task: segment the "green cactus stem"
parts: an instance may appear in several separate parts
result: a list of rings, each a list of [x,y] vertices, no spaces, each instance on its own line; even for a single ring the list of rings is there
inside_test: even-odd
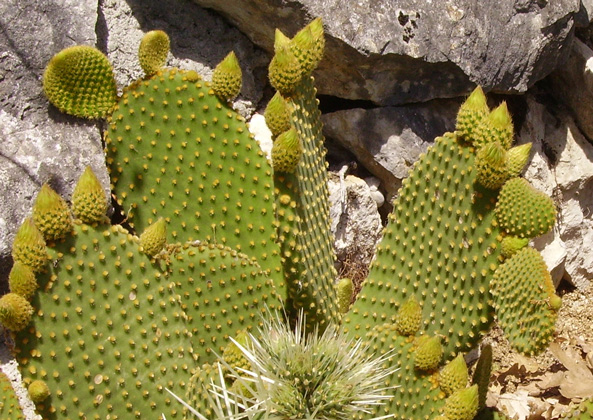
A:
[[[212,77],[212,88],[219,98],[224,101],[232,101],[240,92],[242,84],[242,73],[236,56],[234,52],[230,52],[214,69]]]
[[[170,42],[169,37],[163,30],[153,30],[144,35],[139,46],[138,55],[140,65],[147,76],[151,76],[160,70],[165,66],[170,47]]]
[[[87,118],[104,118],[115,104],[117,96],[117,89],[112,68],[106,56],[95,48],[87,46],[74,46],[61,51],[50,60],[43,75],[43,85],[44,91],[50,102],[61,111],[71,115]]]

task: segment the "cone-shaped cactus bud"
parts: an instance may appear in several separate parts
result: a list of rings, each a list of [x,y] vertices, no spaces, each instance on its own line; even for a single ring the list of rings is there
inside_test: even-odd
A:
[[[241,331],[234,339],[235,342],[229,342],[223,351],[222,358],[226,364],[236,371],[240,373],[241,369],[250,370],[251,368],[251,364],[239,347],[238,347],[236,343],[242,346],[246,346],[248,342],[248,335],[245,331]]]
[[[438,380],[441,390],[448,396],[458,390],[466,387],[469,377],[467,365],[462,355],[460,354],[444,366],[439,373]]]
[[[560,309],[562,305],[562,299],[559,295],[553,294],[548,298],[549,300],[549,305],[552,310],[556,311],[560,310]]]
[[[514,147],[508,150],[506,156],[506,164],[509,178],[513,178],[519,176],[525,167],[529,159],[532,143],[527,143],[522,145]]]
[[[272,86],[281,93],[285,95],[290,95],[303,76],[303,71],[297,58],[294,54],[291,47],[289,39],[278,30],[276,30],[275,50],[275,54],[269,65],[269,79]]]
[[[403,304],[398,311],[395,320],[395,328],[401,335],[408,336],[412,336],[416,334],[420,328],[421,322],[422,308],[416,299],[413,296]]]
[[[29,302],[21,295],[14,293],[8,293],[0,298],[0,324],[15,332],[23,330],[28,325],[31,320],[33,312],[33,308]]]
[[[274,170],[280,172],[294,172],[300,160],[303,150],[298,134],[294,128],[291,129],[279,135],[273,145],[271,153],[272,157],[272,162]]]
[[[105,219],[108,205],[105,193],[99,181],[91,168],[88,165],[78,181],[72,195],[72,210],[75,216],[83,222],[89,224],[100,222]]]
[[[291,45],[292,51],[297,58],[305,75],[311,72],[317,67],[323,56],[325,43],[322,19],[318,18],[302,29],[295,35],[291,41]]]
[[[167,58],[170,48],[170,40],[168,35],[162,30],[153,30],[145,34],[142,39],[138,51],[138,55],[140,66],[148,77],[156,73],[163,68],[166,63]]]
[[[159,218],[156,222],[146,228],[146,229],[140,236],[140,245],[143,251],[147,256],[153,257],[159,253],[166,245],[166,222],[163,218]]]
[[[472,378],[472,383],[478,386],[478,407],[480,410],[485,407],[488,388],[490,381],[492,366],[492,347],[490,344],[486,344],[481,348],[480,356],[476,365]]]
[[[486,144],[479,149],[476,155],[476,181],[486,188],[491,189],[499,189],[509,178],[506,162],[506,152],[498,142]]]
[[[444,415],[451,420],[472,420],[478,412],[478,389],[477,385],[472,385],[471,387],[465,388],[457,391],[447,398],[443,411]]]
[[[422,336],[417,339],[417,347],[414,353],[414,365],[416,369],[427,371],[434,370],[438,365],[442,359],[443,351],[440,338],[437,336],[427,337],[429,336]]]
[[[500,226],[507,234],[517,236],[523,238],[533,238],[548,232],[554,226],[556,215],[556,211],[554,203],[552,199],[544,193],[531,186],[528,181],[522,178],[514,178],[506,182],[500,191],[499,198],[495,210],[496,217]]]
[[[522,238],[510,235],[512,236],[506,236],[502,239],[501,246],[501,255],[505,258],[509,258],[517,252],[527,246],[529,242],[529,238]]]
[[[480,86],[477,86],[467,99],[461,106],[458,113],[456,123],[456,130],[463,139],[473,144],[474,133],[481,122],[488,114],[489,110],[484,92]]]
[[[33,219],[37,227],[44,237],[46,241],[51,241],[63,238],[73,230],[73,223],[69,208],[66,202],[48,185],[44,184],[41,188],[38,194],[35,202],[33,206]]]
[[[28,389],[29,395],[31,399],[34,403],[41,403],[50,396],[50,390],[46,382],[41,380],[34,380],[29,384]]]
[[[350,278],[341,278],[336,285],[337,289],[338,309],[341,313],[347,313],[349,309],[353,293],[354,293],[354,284]]]
[[[269,102],[264,113],[265,120],[268,127],[274,136],[276,136],[290,129],[290,120],[289,113],[286,102],[280,93],[276,92]]]
[[[231,101],[239,94],[242,84],[242,72],[237,58],[234,52],[232,51],[215,67],[212,78],[212,87],[216,95],[222,100]]]
[[[50,102],[63,112],[75,116],[87,118],[103,118],[116,103],[117,95],[117,88],[112,68],[106,56],[95,48],[87,46],[74,46],[63,50],[54,56],[48,64],[43,76],[43,85],[44,91]]]
[[[28,217],[21,225],[15,237],[12,248],[12,256],[14,260],[30,267],[35,272],[39,272],[48,261],[49,258],[47,253],[45,240],[33,221],[32,217]]]
[[[498,141],[506,151],[509,149],[513,141],[514,129],[511,116],[509,112],[505,101],[504,101],[490,113],[487,118],[488,122],[490,142]]]
[[[18,294],[30,301],[38,287],[34,273],[30,266],[25,265],[19,261],[16,261],[13,266],[9,274],[8,283],[9,281],[9,288],[11,292]]]

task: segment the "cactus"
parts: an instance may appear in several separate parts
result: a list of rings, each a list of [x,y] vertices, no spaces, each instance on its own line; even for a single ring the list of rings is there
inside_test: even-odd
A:
[[[92,413],[97,417],[188,417],[169,392],[187,396],[207,418],[239,415],[215,396],[238,397],[240,411],[278,414],[286,418],[371,418],[471,420],[483,405],[486,372],[469,384],[463,353],[475,347],[497,316],[515,348],[532,355],[547,346],[560,303],[539,256],[525,241],[550,229],[556,219],[553,203],[518,176],[529,158],[529,146],[512,147],[513,125],[505,103],[490,112],[481,88],[476,89],[460,109],[455,133],[446,133],[420,158],[403,184],[363,288],[349,311],[338,292],[330,227],[324,142],[312,72],[324,53],[322,21],[315,20],[291,39],[276,31],[275,54],[269,68],[270,82],[278,91],[264,113],[275,137],[271,163],[265,158],[241,117],[227,103],[240,89],[240,67],[232,53],[217,68],[210,83],[192,71],[164,68],[163,34],[148,34],[139,50],[146,76],[125,88],[120,98],[112,96],[110,68],[96,52],[81,50],[60,54],[48,67],[47,84],[77,105],[60,107],[75,115],[108,118],[105,153],[112,187],[130,230],[110,225],[105,217],[106,201],[97,179],[85,171],[73,194],[73,221],[66,205],[50,194],[52,206],[37,205],[36,216],[24,222],[13,244],[13,258],[37,276],[40,292],[21,292],[34,300],[30,311],[25,296],[10,296],[0,310],[1,321],[13,331],[17,359],[28,383],[46,382],[51,396],[38,402],[38,410],[54,420]],[[92,104],[79,105],[75,89],[89,89],[89,75],[98,73],[104,86],[91,88],[104,94],[90,95]],[[89,70],[59,70],[62,61],[81,63],[89,56]],[[269,314],[281,307],[287,315],[286,324]],[[242,351],[249,364],[242,364],[230,342]],[[359,369],[371,362],[374,378]],[[45,224],[60,219],[61,230]],[[233,339],[247,333],[248,344]],[[31,323],[21,315],[34,312]],[[222,380],[207,391],[201,387]]]
[[[6,375],[6,374],[0,371],[0,417],[4,420],[24,420],[25,417],[19,404],[19,402],[11,383],[10,379]]]
[[[593,398],[586,398],[579,404],[575,406],[572,406],[570,410],[562,415],[562,419],[566,419],[591,420],[593,419]]]

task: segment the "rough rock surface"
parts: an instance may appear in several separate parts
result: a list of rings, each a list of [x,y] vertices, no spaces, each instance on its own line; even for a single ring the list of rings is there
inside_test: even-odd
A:
[[[272,51],[274,29],[279,28],[290,37],[313,17],[322,16],[328,33],[326,56],[318,73],[321,93],[352,99],[367,99],[383,105],[392,105],[460,95],[467,92],[477,83],[489,90],[522,92],[549,73],[569,51],[573,35],[574,18],[580,7],[580,0],[535,1],[531,0],[505,0],[494,3],[475,0],[441,1],[405,0],[395,2],[391,0],[303,0],[297,1],[269,0],[193,0],[200,5],[216,9],[261,47]]]
[[[353,154],[361,164],[380,180],[389,200],[393,198],[413,164],[432,142],[434,138],[454,129],[455,116],[460,102],[451,100],[445,100],[404,107],[389,107],[369,109],[352,109],[330,113],[323,116],[324,132],[327,137],[338,142]]]
[[[372,196],[371,189],[365,181],[352,175],[346,175],[345,170],[340,173],[330,173],[328,185],[331,205],[330,212],[331,222],[331,229],[334,235],[336,255],[338,264],[347,260],[351,264],[368,265],[374,255],[374,251],[382,233],[382,222],[377,208],[377,204]]]
[[[593,250],[590,246],[593,242],[593,147],[579,130],[575,122],[566,111],[558,110],[552,111],[543,104],[538,102],[531,96],[527,96],[528,109],[525,122],[519,136],[519,143],[533,142],[533,157],[525,173],[525,177],[535,186],[555,199],[558,210],[558,221],[552,233],[537,239],[536,246],[543,249],[543,254],[556,281],[563,277],[582,290],[586,290],[591,284],[593,277]]]

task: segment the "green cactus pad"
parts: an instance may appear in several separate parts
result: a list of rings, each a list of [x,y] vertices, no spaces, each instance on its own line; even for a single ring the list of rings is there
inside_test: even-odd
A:
[[[280,134],[274,142],[271,153],[273,166],[274,170],[278,172],[294,172],[299,162],[303,152],[303,147],[300,141],[297,131],[295,129],[291,129],[281,134]]]
[[[46,249],[46,245],[43,236],[36,226],[32,218],[28,217],[24,221],[16,233],[12,248],[11,254],[14,260],[30,267],[35,272],[41,271],[47,263],[49,258]]]
[[[50,396],[51,392],[46,382],[41,380],[35,380],[30,383],[28,387],[29,396],[34,403],[40,403],[46,400]]]
[[[53,259],[60,261],[39,279],[45,290],[37,294],[34,303],[36,310],[31,326],[15,335],[15,355],[25,379],[46,381],[51,393],[51,398],[37,405],[39,411],[49,418],[78,418],[80,413],[92,413],[99,418],[126,418],[165,413],[168,419],[182,418],[176,404],[172,404],[165,387],[182,393],[195,365],[188,333],[175,286],[167,277],[166,272],[139,251],[138,240],[122,228],[103,225],[95,226],[75,225],[75,235],[49,250]]]
[[[304,77],[304,72],[290,44],[290,40],[282,32],[277,29],[275,35],[275,54],[269,66],[269,78],[271,86],[284,95],[290,95],[294,90],[299,82]]]
[[[242,73],[236,56],[234,52],[230,52],[214,69],[212,77],[212,88],[219,98],[224,101],[232,101],[240,92],[242,84]]]
[[[352,298],[354,291],[354,284],[350,278],[341,278],[336,285],[337,291],[338,306],[340,313],[346,313],[349,309]]]
[[[269,102],[264,113],[266,124],[274,136],[277,136],[291,128],[290,121],[290,115],[289,115],[286,102],[280,93],[276,92]]]
[[[139,46],[138,55],[140,65],[147,76],[151,76],[163,68],[166,62],[170,47],[170,41],[168,36],[163,30],[153,30],[144,35]]]
[[[12,386],[10,379],[2,372],[0,372],[0,417],[4,420],[25,420],[25,417],[20,406],[17,396]]]
[[[251,258],[227,247],[211,244],[202,244],[184,248],[175,255],[175,263],[171,275],[176,279],[182,308],[187,317],[187,324],[193,336],[193,348],[199,363],[211,363],[217,360],[216,354],[222,354],[230,339],[243,331],[249,331],[260,325],[265,308],[276,309],[280,307],[280,299],[271,280]]]
[[[479,148],[476,157],[476,181],[488,189],[499,189],[507,180],[509,176],[506,164],[506,152],[498,142],[489,143]]]
[[[166,224],[163,218],[159,218],[155,223],[146,228],[139,238],[142,252],[151,257],[156,256],[165,246],[167,241],[166,234]]]
[[[18,261],[16,261],[13,266],[9,274],[8,282],[10,291],[20,295],[29,300],[32,298],[38,287],[35,276],[35,274],[29,266],[25,265]]]
[[[523,238],[533,238],[548,232],[554,225],[556,218],[556,211],[554,203],[552,199],[544,193],[531,186],[528,181],[522,178],[514,178],[505,183],[500,192],[499,200],[496,206],[496,214],[497,220],[500,226],[507,234],[517,236]]]
[[[4,295],[0,299],[0,324],[6,328],[14,332],[20,331],[27,327],[31,320],[33,312],[33,308],[29,302],[21,295],[14,293],[9,293]]]
[[[473,143],[475,132],[481,123],[483,119],[485,119],[489,112],[486,98],[481,87],[477,86],[467,99],[461,106],[458,112],[456,122],[456,130],[461,138],[469,142]]]
[[[108,207],[108,203],[102,186],[91,168],[87,166],[77,183],[72,194],[72,211],[75,217],[85,223],[90,224],[104,221]]]
[[[45,183],[39,191],[33,207],[33,219],[37,227],[44,237],[46,241],[51,241],[63,238],[72,231],[73,223],[69,208],[65,200],[61,197],[50,187]]]
[[[402,305],[400,307],[395,318],[395,327],[400,334],[406,336],[412,336],[419,332],[422,321],[422,308],[416,299],[413,296]]]
[[[496,270],[492,283],[492,292],[496,314],[502,329],[513,347],[519,351],[529,355],[536,354],[545,349],[553,337],[554,325],[557,315],[557,309],[553,308],[555,300],[555,290],[544,260],[538,252],[532,248],[525,248],[508,259]]]
[[[489,383],[492,370],[492,346],[489,344],[484,344],[481,349],[480,356],[476,364],[472,378],[472,384],[478,385],[478,406],[480,410],[485,407]]]
[[[437,139],[435,143],[417,163],[410,175],[404,182],[380,243],[368,277],[351,311],[344,318],[345,328],[360,336],[378,322],[394,321],[400,306],[413,296],[422,304],[422,327],[428,335],[442,334],[445,360],[477,344],[482,332],[490,326],[492,318],[488,285],[499,262],[498,232],[493,219],[496,193],[476,185],[473,148],[466,146],[453,133]]]
[[[446,401],[443,411],[447,419],[452,420],[472,420],[478,412],[478,389],[477,385],[473,385],[473,386],[459,390],[452,394]]]
[[[467,364],[466,364],[462,354],[460,354],[444,366],[439,372],[438,379],[439,386],[446,395],[450,395],[455,392],[466,387],[468,382],[469,377]]]
[[[507,151],[506,156],[506,165],[509,177],[509,178],[513,178],[519,176],[523,171],[529,159],[532,143],[527,143],[512,148]]]
[[[43,76],[43,85],[44,91],[50,102],[63,112],[75,116],[87,118],[104,118],[115,104],[117,96],[117,89],[111,65],[105,55],[95,48],[87,46],[75,46],[63,50],[54,56],[47,66]]]
[[[528,245],[530,238],[522,238],[514,236],[505,236],[501,242],[501,255],[506,258],[510,257]]]
[[[414,365],[416,369],[427,371],[432,371],[440,364],[443,354],[443,349],[440,338],[437,336],[427,337],[429,336],[422,336],[417,338],[415,343],[416,347],[413,351],[414,355]]]
[[[200,81],[193,73],[173,69],[159,72],[151,78],[138,81],[125,90],[110,119],[110,126],[106,136],[107,162],[118,203],[125,209],[128,221],[138,233],[161,217],[165,219],[169,236],[173,241],[201,241],[223,244],[250,255],[269,273],[281,273],[281,267],[275,229],[273,180],[271,167],[257,143],[249,133],[243,118],[216,97],[209,82]]]

